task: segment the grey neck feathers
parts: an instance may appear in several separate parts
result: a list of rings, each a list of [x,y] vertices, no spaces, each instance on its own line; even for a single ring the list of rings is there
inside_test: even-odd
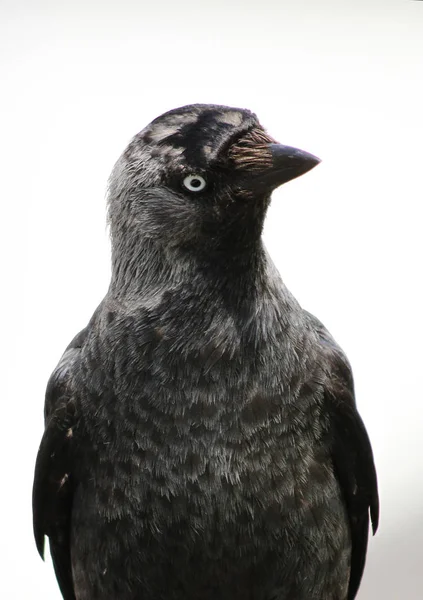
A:
[[[109,293],[118,298],[118,297],[146,295],[159,289],[183,286],[195,287],[204,293],[211,294],[225,290],[232,296],[250,296],[265,285],[268,277],[267,267],[268,259],[260,240],[249,251],[237,255],[221,253],[196,252],[193,248],[167,245],[165,240],[155,239],[150,237],[144,238],[141,233],[127,230],[112,233],[112,276]]]

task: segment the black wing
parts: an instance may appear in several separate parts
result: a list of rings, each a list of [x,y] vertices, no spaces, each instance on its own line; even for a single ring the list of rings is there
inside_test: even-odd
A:
[[[358,592],[364,568],[367,550],[370,511],[373,534],[377,531],[379,516],[379,503],[376,473],[370,441],[365,427],[356,407],[352,374],[349,362],[342,351],[322,324],[313,316],[307,313],[314,329],[319,336],[324,356],[324,365],[327,372],[326,397],[327,407],[330,417],[330,429],[329,433],[334,467],[344,498],[348,513],[350,523],[352,547],[348,600],[353,600]]]
[[[72,474],[73,430],[76,420],[74,399],[69,385],[69,381],[73,366],[77,360],[88,331],[88,327],[76,336],[66,350],[50,379],[47,386],[45,405],[45,414],[46,426],[37,457],[33,489],[33,517],[34,535],[38,551],[43,559],[45,535],[49,537],[50,550],[57,579],[64,599],[75,600],[71,568],[70,547],[70,525],[73,491],[73,481]]]

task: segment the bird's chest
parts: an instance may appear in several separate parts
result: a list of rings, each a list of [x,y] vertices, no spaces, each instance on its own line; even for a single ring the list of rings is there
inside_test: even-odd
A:
[[[111,351],[103,357],[105,372],[109,373],[108,392],[102,394],[95,411],[87,411],[88,428],[98,467],[98,478],[108,511],[126,506],[128,511],[152,511],[146,522],[188,518],[192,523],[221,515],[222,523],[232,519],[240,510],[252,513],[266,506],[271,510],[279,494],[295,499],[295,487],[312,461],[316,439],[319,435],[319,391],[311,388],[304,375],[304,366],[294,348],[301,342],[295,330],[274,322],[271,329],[256,320],[241,329],[230,315],[222,312],[205,318],[191,311],[178,315],[145,311],[132,319],[127,319],[114,330],[113,324],[108,327],[106,344]],[[110,494],[120,501],[109,503]]]
[[[147,585],[162,590],[163,573],[153,566],[165,564],[170,576],[195,598],[207,583],[211,598],[213,582],[220,581],[229,564],[228,581],[218,588],[232,590],[228,597],[233,597],[239,581],[272,555],[272,573],[279,573],[279,563],[288,564],[291,559],[288,550],[300,535],[307,537],[308,528],[320,528],[313,506],[323,504],[328,487],[334,486],[326,455],[321,453],[321,400],[319,386],[312,384],[308,368],[308,351],[296,352],[302,343],[295,331],[274,327],[270,338],[253,335],[253,343],[228,319],[222,327],[211,321],[208,328],[197,327],[196,336],[188,335],[188,321],[182,335],[162,321],[134,323],[117,342],[110,338],[108,355],[102,357],[104,371],[109,374],[109,388],[106,384],[94,410],[86,405],[84,419],[91,455],[85,459],[91,470],[82,474],[74,520],[76,530],[93,530],[90,539],[101,539],[106,526],[112,540],[120,539],[126,550],[104,541],[107,551],[102,572],[113,573],[120,563],[124,551],[133,557],[134,573],[149,572]]]

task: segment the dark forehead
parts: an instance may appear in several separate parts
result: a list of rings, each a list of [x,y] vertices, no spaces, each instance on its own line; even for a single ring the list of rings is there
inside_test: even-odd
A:
[[[205,164],[213,160],[230,140],[250,129],[258,123],[256,116],[248,110],[216,105],[195,104],[172,110],[155,119],[150,125],[141,132],[142,142],[150,146],[161,147],[165,153],[172,148],[181,152],[188,163]]]

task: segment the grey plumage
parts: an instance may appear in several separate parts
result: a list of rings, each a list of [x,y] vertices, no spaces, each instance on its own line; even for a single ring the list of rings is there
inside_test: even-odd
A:
[[[370,443],[355,406],[351,371],[347,359],[320,322],[302,309],[286,288],[261,242],[261,232],[271,192],[276,186],[309,170],[319,161],[309,154],[275,144],[250,111],[210,105],[192,105],[163,114],[133,139],[117,163],[109,181],[109,218],[112,242],[112,277],[109,291],[87,326],[71,343],[49,381],[46,397],[46,428],[38,455],[34,485],[34,530],[39,552],[43,553],[44,535],[48,535],[57,578],[64,598],[82,600],[190,600],[352,600],[356,595],[364,565],[370,509],[375,531],[378,518],[377,486]]]

